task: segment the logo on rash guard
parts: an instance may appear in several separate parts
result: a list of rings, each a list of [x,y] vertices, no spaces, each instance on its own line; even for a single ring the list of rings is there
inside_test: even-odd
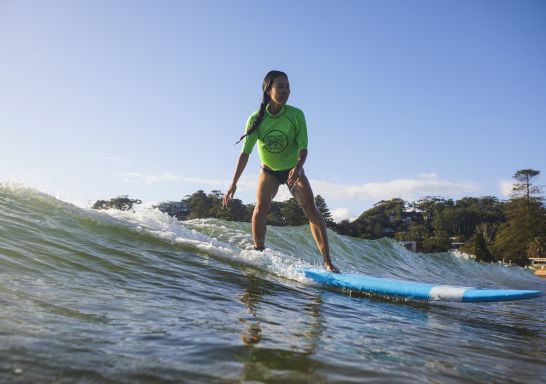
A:
[[[264,148],[271,153],[279,153],[283,151],[288,145],[288,138],[286,134],[281,131],[277,130],[273,130],[266,134],[263,140],[264,144]]]

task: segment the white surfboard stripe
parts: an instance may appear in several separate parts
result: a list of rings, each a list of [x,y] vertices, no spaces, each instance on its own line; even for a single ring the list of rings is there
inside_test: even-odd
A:
[[[429,300],[460,301],[462,301],[462,296],[463,298],[464,292],[470,287],[459,287],[443,285],[439,285],[431,288],[429,295]]]

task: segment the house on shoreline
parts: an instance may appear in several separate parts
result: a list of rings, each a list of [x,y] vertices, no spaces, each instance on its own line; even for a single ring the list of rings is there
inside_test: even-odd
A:
[[[189,212],[188,205],[186,201],[182,200],[183,201],[169,201],[160,203],[156,208],[165,213],[182,221]]]
[[[530,268],[534,270],[534,274],[539,277],[546,278],[546,258],[542,257],[530,257],[529,259],[531,263]]]
[[[417,242],[415,241],[402,241],[404,240],[398,242],[408,250],[414,252],[416,252],[417,248]]]

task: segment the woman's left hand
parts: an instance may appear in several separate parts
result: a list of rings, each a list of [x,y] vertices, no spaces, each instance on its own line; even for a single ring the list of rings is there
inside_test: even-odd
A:
[[[302,168],[297,166],[295,168],[291,169],[291,171],[289,173],[287,182],[288,186],[293,187],[299,180],[301,176],[302,170]]]

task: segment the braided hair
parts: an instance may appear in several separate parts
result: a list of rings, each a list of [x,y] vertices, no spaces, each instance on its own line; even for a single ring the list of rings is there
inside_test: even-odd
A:
[[[283,76],[288,77],[283,71],[272,70],[266,74],[263,82],[262,89],[263,93],[262,95],[262,99],[257,117],[253,122],[250,128],[245,134],[240,137],[240,139],[234,144],[237,144],[242,141],[245,137],[249,136],[256,131],[264,119],[267,105],[270,103],[271,98],[268,92],[269,92],[275,79],[278,77]]]

